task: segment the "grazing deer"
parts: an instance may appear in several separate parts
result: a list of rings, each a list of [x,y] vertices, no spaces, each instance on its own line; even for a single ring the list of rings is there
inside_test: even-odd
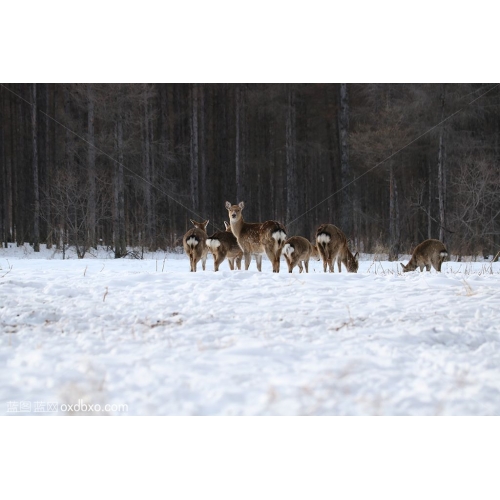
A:
[[[319,254],[316,246],[311,244],[306,238],[299,236],[294,236],[285,241],[283,252],[286,261],[287,261],[289,273],[292,273],[294,267],[298,265],[300,274],[303,272],[303,267],[302,263],[303,261],[306,273],[308,273],[308,266],[310,258],[314,258],[316,260],[320,260]]]
[[[258,272],[261,272],[262,256],[265,252],[272,263],[273,272],[279,272],[280,266],[280,257],[283,246],[286,239],[286,231],[284,227],[281,223],[272,220],[261,223],[248,223],[243,220],[242,211],[244,207],[244,202],[241,202],[237,205],[232,205],[227,201],[225,206],[228,211],[232,233],[234,234],[243,252],[245,263],[245,269],[248,270],[252,255],[255,255]]]
[[[218,271],[220,265],[224,260],[227,257],[231,271],[234,270],[234,264],[236,259],[236,265],[238,269],[241,269],[241,262],[243,253],[238,244],[236,237],[232,234],[230,224],[225,221],[226,231],[220,231],[215,233],[206,240],[206,244],[209,250],[214,255],[214,271]]]
[[[202,222],[197,222],[191,219],[190,220],[195,227],[189,230],[183,237],[183,243],[184,249],[190,260],[190,272],[196,272],[197,263],[201,258],[202,262],[203,271],[205,268],[208,250],[206,243],[207,235],[206,230],[209,220]]]
[[[431,271],[431,264],[437,272],[441,272],[441,266],[443,262],[448,255],[446,248],[441,241],[433,239],[428,239],[417,245],[412,254],[411,258],[406,266],[401,263],[404,272],[414,271],[419,266],[421,273],[425,265],[426,271]]]
[[[323,261],[324,272],[327,272],[327,264],[330,272],[334,272],[334,262],[336,258],[339,272],[341,272],[341,263],[343,263],[348,272],[357,272],[359,265],[359,255],[357,251],[354,256],[349,249],[347,239],[343,232],[335,226],[330,224],[323,224],[316,230],[316,240],[319,253]]]

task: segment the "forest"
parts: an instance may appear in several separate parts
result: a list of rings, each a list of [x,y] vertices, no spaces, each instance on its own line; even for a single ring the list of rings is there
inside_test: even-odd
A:
[[[63,251],[72,245],[80,258],[100,244],[112,249],[117,258],[128,255],[131,247],[139,251],[177,248],[193,220],[209,219],[208,234],[223,229],[227,214],[224,203],[245,201],[245,221],[256,222],[275,218],[286,226],[288,235],[311,237],[322,222],[337,225],[349,237],[351,248],[364,253],[387,253],[391,261],[429,237],[442,240],[454,255],[496,256],[500,246],[500,86],[496,84],[160,84],[0,84],[0,237],[1,245],[30,243],[36,252],[42,243]]]

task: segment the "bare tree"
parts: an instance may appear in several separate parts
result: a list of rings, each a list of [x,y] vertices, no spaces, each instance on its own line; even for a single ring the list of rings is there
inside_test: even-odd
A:
[[[96,231],[96,180],[95,163],[96,155],[95,146],[94,117],[94,108],[95,104],[94,99],[94,91],[93,84],[87,84],[88,115],[87,124],[88,130],[88,184],[89,188],[88,193],[89,232],[89,241],[91,246],[95,248],[97,247]]]
[[[31,93],[32,103],[31,121],[32,129],[32,170],[33,178],[34,200],[33,238],[34,240],[34,252],[40,252],[40,232],[39,228],[40,212],[40,201],[39,178],[38,151],[38,142],[37,138],[38,134],[37,119],[37,88],[35,82],[32,85],[32,95]]]
[[[116,115],[115,136],[115,141],[117,160],[114,165],[113,189],[114,193],[113,227],[115,258],[119,258],[123,257],[127,254],[125,230],[124,184],[124,177],[123,134],[123,123],[121,103],[117,107]]]
[[[349,160],[349,109],[348,88],[346,83],[340,83],[340,108],[338,117],[339,127],[340,164],[342,196],[341,211],[341,226],[343,231],[349,236],[352,231],[352,214],[353,210],[351,194],[351,187],[349,184],[351,180],[351,176]]]
[[[293,84],[286,84],[286,96],[287,100],[286,111],[285,130],[286,128],[285,139],[286,165],[286,219],[288,223],[298,216],[298,198],[296,144],[296,115],[295,90]]]
[[[191,117],[190,121],[191,129],[191,203],[194,210],[198,212],[199,194],[199,168],[198,145],[198,84],[193,84],[191,88],[192,101],[191,110]]]
[[[445,217],[445,205],[446,183],[445,161],[444,142],[444,124],[442,123],[440,127],[439,139],[438,160],[437,164],[438,174],[437,184],[438,184],[439,219],[440,223],[439,232],[439,240],[445,243],[445,228],[446,224]],[[445,84],[443,84],[441,92],[441,122],[444,118],[446,89]]]

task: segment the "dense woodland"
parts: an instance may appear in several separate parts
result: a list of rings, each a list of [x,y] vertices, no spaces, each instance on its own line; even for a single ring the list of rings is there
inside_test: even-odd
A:
[[[496,255],[500,247],[500,87],[493,84],[0,84],[0,242],[32,243],[36,251],[41,243],[64,250],[75,245],[80,257],[98,245],[112,247],[117,258],[125,256],[130,247],[140,250],[177,247],[185,231],[191,227],[190,219],[210,219],[209,233],[224,228],[225,202],[245,201],[244,219],[251,222],[275,219],[285,224],[289,235],[299,234],[311,238],[318,224],[329,222],[341,228],[351,240],[351,248],[364,252],[385,252],[394,260],[426,238],[440,238],[455,255]]]

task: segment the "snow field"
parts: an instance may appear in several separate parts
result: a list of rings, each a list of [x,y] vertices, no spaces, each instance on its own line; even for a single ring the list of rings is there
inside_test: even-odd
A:
[[[310,274],[288,273],[283,258],[280,274],[272,274],[269,260],[263,260],[263,273],[258,273],[253,260],[249,271],[230,271],[226,260],[217,274],[210,255],[205,272],[190,273],[187,256],[161,253],[143,260],[94,258],[85,260],[48,258],[36,259],[32,254],[14,255],[14,249],[0,250],[0,414],[9,414],[9,401],[58,402],[60,415],[75,412],[60,410],[80,401],[96,405],[127,405],[126,410],[98,412],[123,415],[500,415],[500,264],[445,262],[442,273],[399,273],[399,263],[361,260],[358,273],[323,274],[321,262],[310,261]]]

